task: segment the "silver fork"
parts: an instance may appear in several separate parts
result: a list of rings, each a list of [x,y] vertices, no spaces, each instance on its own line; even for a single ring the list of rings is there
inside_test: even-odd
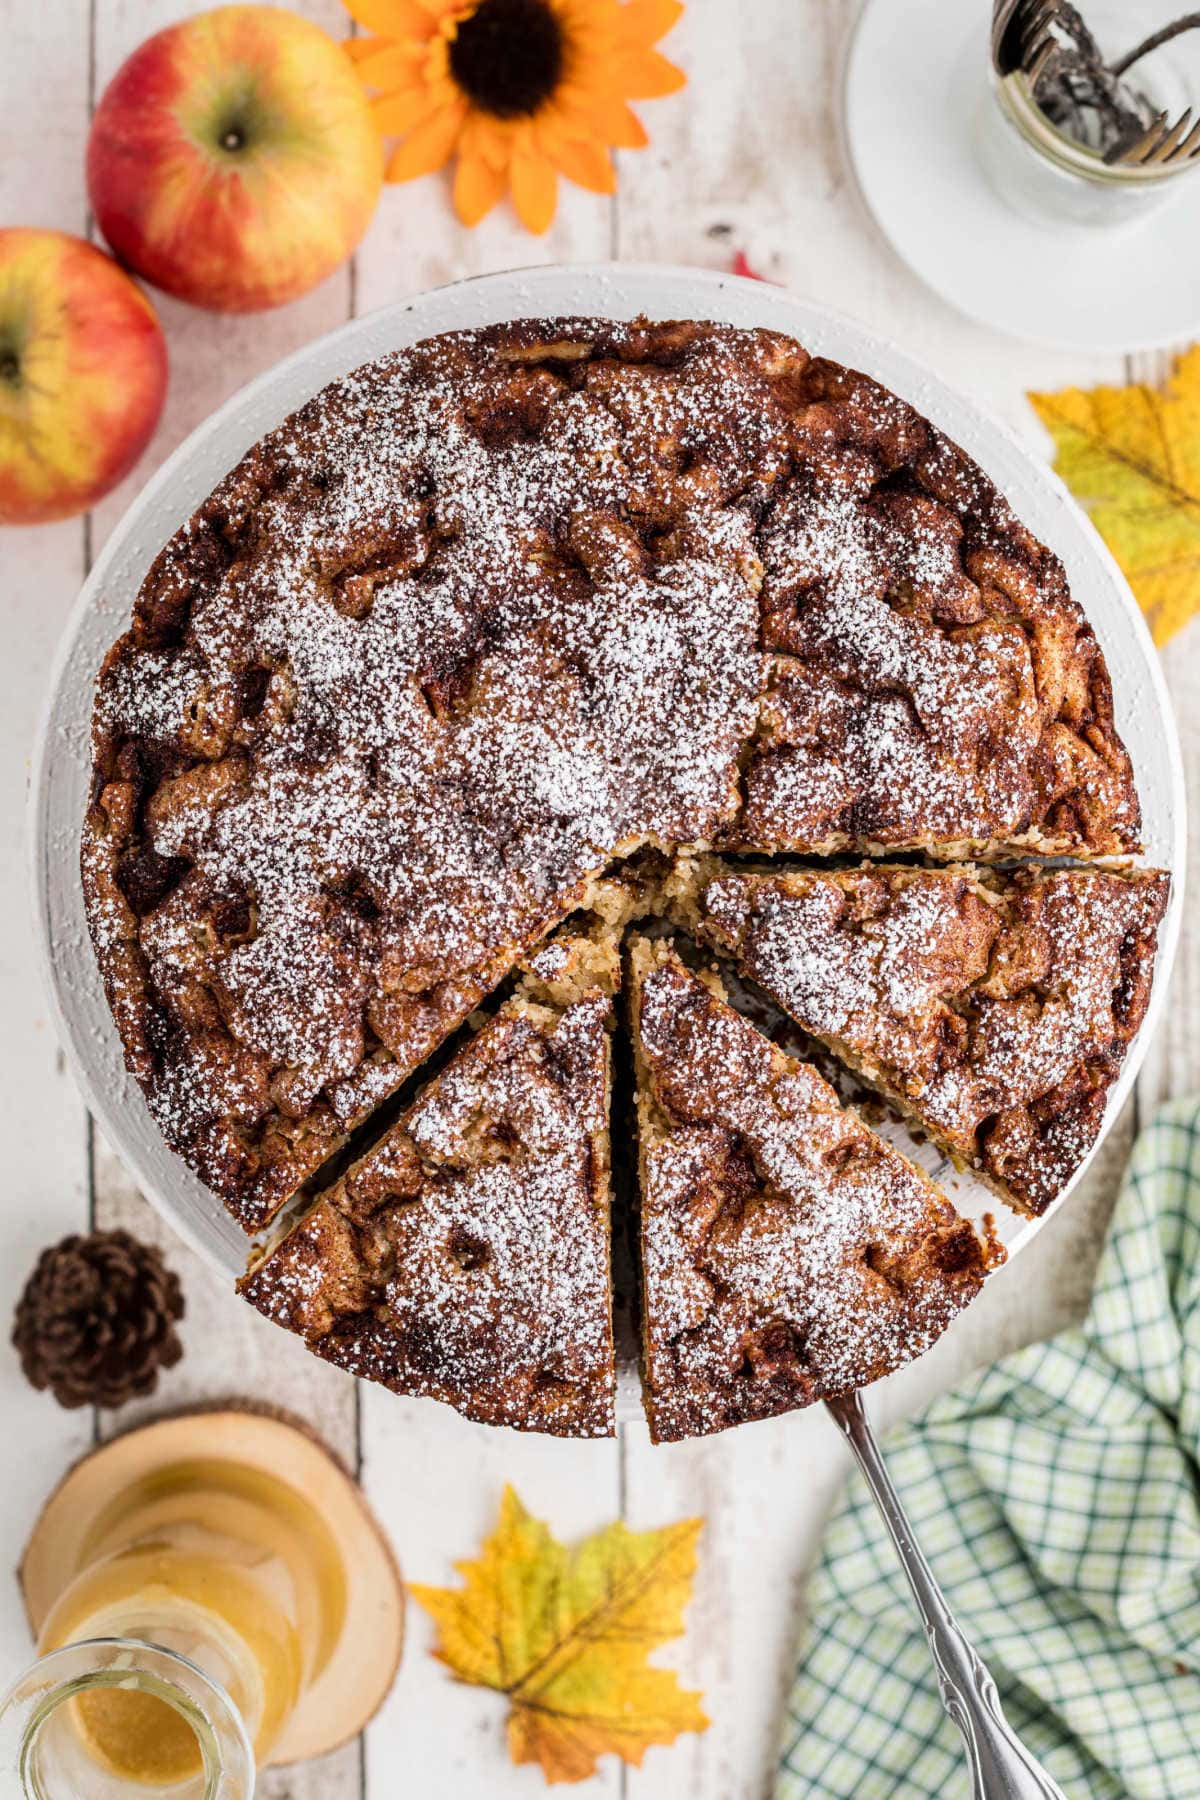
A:
[[[1105,80],[1115,94],[1119,82],[1136,62],[1184,31],[1200,28],[1200,13],[1189,14],[1150,36],[1110,67],[1105,66],[1101,52],[1076,7],[1067,0],[994,0],[991,46],[993,63],[1001,77],[1021,72],[1035,91],[1065,39],[1094,65],[1095,78]],[[1105,152],[1104,161],[1111,166],[1159,167],[1169,171],[1200,159],[1200,119],[1190,107],[1174,122],[1164,110],[1147,122],[1143,131],[1122,138]]]
[[[1066,1800],[1066,1796],[1025,1747],[1005,1718],[993,1678],[957,1623],[915,1539],[910,1524],[885,1467],[858,1392],[828,1401],[827,1408],[847,1439],[889,1531],[920,1612],[936,1670],[942,1704],[964,1737],[976,1800]]]

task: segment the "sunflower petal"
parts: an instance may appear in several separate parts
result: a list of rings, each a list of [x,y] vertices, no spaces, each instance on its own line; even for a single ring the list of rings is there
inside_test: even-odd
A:
[[[626,0],[619,10],[619,31],[626,42],[650,46],[672,29],[684,12],[683,0]]]
[[[428,35],[431,21],[415,0],[344,0],[345,7],[355,21],[367,30],[393,40],[416,32],[424,36]]]
[[[661,97],[677,91],[686,84],[686,75],[656,51],[644,50],[622,56],[613,65],[614,84],[622,94],[633,99],[645,99]]]
[[[512,128],[480,111],[470,111],[465,121],[459,146],[460,157],[477,157],[506,179],[511,159],[513,136]]]
[[[368,86],[386,91],[407,88],[419,72],[424,51],[423,47],[397,44],[385,44],[376,47],[370,55],[357,59],[357,70],[360,80]]]
[[[463,113],[462,107],[450,107],[435,113],[417,125],[403,143],[392,154],[387,166],[386,177],[389,182],[401,182],[435,171],[444,165],[454,148],[461,128]]]
[[[454,205],[459,219],[465,226],[473,227],[487,214],[501,197],[506,185],[506,171],[494,167],[477,154],[460,154],[456,166],[453,190]]]
[[[358,63],[388,47],[388,40],[376,36],[372,37],[354,37],[342,40],[342,48],[352,62]]]
[[[616,173],[607,149],[596,142],[557,137],[552,144],[547,145],[547,153],[562,174],[575,183],[591,192],[608,195],[616,190]]]
[[[586,122],[589,129],[614,147],[635,149],[645,147],[649,141],[648,135],[637,116],[624,101],[611,96],[579,93],[568,96],[565,92],[561,97],[562,103]]]
[[[512,195],[515,208],[521,223],[532,233],[540,235],[547,230],[554,217],[557,199],[557,175],[551,163],[543,156],[520,145],[514,151],[511,173]]]
[[[424,86],[413,86],[380,96],[371,101],[371,110],[379,130],[385,135],[403,135],[410,132],[426,119],[440,110],[438,99]]]

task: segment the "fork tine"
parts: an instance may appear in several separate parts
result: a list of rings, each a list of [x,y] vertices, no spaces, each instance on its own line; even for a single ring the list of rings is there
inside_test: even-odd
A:
[[[1105,157],[1106,162],[1136,165],[1141,165],[1149,160],[1154,149],[1161,140],[1167,120],[1167,114],[1163,112],[1158,114],[1143,135],[1123,148],[1110,148]]]
[[[1172,128],[1164,134],[1159,143],[1148,157],[1147,161],[1158,163],[1165,163],[1173,159],[1179,145],[1188,134],[1192,123],[1192,112],[1189,107]]]
[[[1200,156],[1200,116],[1181,143],[1176,147],[1173,160],[1178,161],[1190,160]]]
[[[1045,72],[1051,58],[1060,46],[1053,26],[1062,22],[1058,0],[1026,0],[1021,26],[1021,63],[1030,88],[1035,89]]]
[[[1052,0],[1032,0],[1023,10],[1021,21],[1021,30],[1026,56],[1033,44],[1047,35],[1057,16],[1057,9]]]
[[[998,57],[1003,39],[1018,8],[1019,0],[994,0],[994,6],[992,32],[992,46],[993,58]]]
[[[1031,89],[1036,89],[1048,65],[1058,48],[1057,40],[1048,32],[1031,50],[1027,50],[1024,59],[1026,79]]]

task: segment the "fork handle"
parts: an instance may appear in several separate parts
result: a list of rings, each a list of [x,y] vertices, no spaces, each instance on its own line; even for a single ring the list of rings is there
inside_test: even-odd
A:
[[[887,1526],[921,1614],[937,1674],[942,1704],[964,1737],[976,1800],[1067,1800],[1065,1795],[1023,1744],[1005,1718],[993,1677],[959,1626],[920,1549],[874,1439],[858,1393],[829,1401],[826,1405],[848,1441]]]

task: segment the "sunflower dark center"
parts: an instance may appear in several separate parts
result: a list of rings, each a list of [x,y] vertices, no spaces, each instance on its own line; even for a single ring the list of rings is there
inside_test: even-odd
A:
[[[21,324],[10,319],[6,324],[0,325],[0,386],[16,389],[21,385],[27,333]]]
[[[449,47],[450,70],[459,87],[475,105],[501,119],[532,115],[554,91],[561,78],[565,59],[564,35],[559,20],[547,0],[483,0],[476,10],[460,23]]]

